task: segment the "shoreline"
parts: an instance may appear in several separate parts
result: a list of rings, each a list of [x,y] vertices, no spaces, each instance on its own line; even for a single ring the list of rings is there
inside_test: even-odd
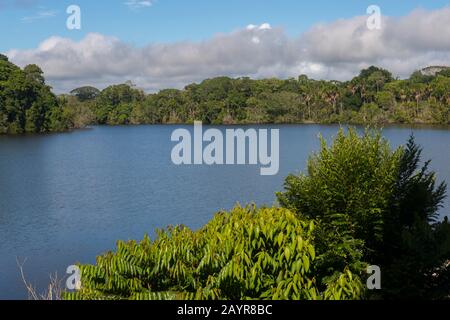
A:
[[[311,125],[330,126],[358,127],[377,128],[381,129],[393,127],[417,129],[433,129],[450,130],[450,124],[417,123],[381,123],[377,124],[363,123],[345,123],[333,122],[329,123],[315,122],[297,122],[299,123],[283,122],[277,123],[269,122],[265,123],[261,122],[262,123],[233,123],[211,124],[202,124],[206,127],[232,127],[241,126],[245,127],[254,126],[307,126]],[[129,127],[152,126],[193,126],[195,122],[188,122],[184,123],[160,123],[138,124],[124,124],[120,125],[100,124],[92,124],[85,127],[62,131],[35,133],[0,134],[0,137],[11,137],[38,136],[42,136],[77,132],[91,130],[96,127]]]

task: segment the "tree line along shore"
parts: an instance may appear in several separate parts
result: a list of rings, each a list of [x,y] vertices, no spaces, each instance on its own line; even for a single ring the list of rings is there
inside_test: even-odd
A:
[[[167,89],[148,95],[129,81],[123,84],[113,85],[102,90],[89,86],[77,88],[67,94],[55,95],[46,83],[42,70],[36,65],[28,65],[22,69],[10,62],[6,56],[0,54],[0,134],[11,134],[60,132],[95,125],[184,124],[201,121],[205,124],[278,124],[313,123],[381,124],[433,124],[448,125],[450,121],[450,67],[432,67],[414,72],[407,80],[395,79],[389,71],[373,66],[360,72],[358,76],[347,82],[314,80],[302,75],[295,79],[269,79],[255,80],[248,78],[236,78],[220,77],[206,80],[198,84],[190,84],[181,90]]]

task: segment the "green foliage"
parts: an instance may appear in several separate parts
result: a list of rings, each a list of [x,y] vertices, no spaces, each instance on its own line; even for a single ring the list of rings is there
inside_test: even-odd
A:
[[[353,128],[345,132],[342,128],[330,146],[322,139],[321,151],[309,158],[307,175],[289,176],[286,180],[285,191],[277,194],[280,203],[284,208],[237,207],[229,213],[221,212],[201,230],[194,232],[182,226],[160,231],[153,242],[146,236],[142,242],[118,242],[117,251],[98,256],[96,265],[82,265],[82,290],[75,293],[66,293],[65,299],[313,299],[351,299],[374,298],[397,299],[442,299],[450,297],[450,225],[447,218],[444,222],[438,222],[437,213],[446,194],[446,184],[436,184],[435,173],[429,171],[429,161],[421,166],[421,151],[412,138],[405,147],[392,150],[379,131],[368,130],[360,137]],[[363,288],[362,279],[368,265],[379,265],[382,271],[382,291],[368,292]]]
[[[383,243],[379,250],[379,255],[377,259],[384,267],[386,276],[385,277],[384,294],[386,298],[397,299],[417,298],[426,299],[433,298],[437,299],[448,298],[450,294],[450,282],[445,283],[442,279],[447,279],[450,272],[450,265],[445,266],[450,260],[450,226],[447,221],[443,223],[438,222],[438,212],[446,196],[447,185],[443,183],[436,185],[436,174],[428,170],[430,162],[425,162],[420,168],[422,150],[415,143],[413,137],[410,138],[400,161],[398,173],[389,208],[385,213],[384,222],[384,234]]]
[[[141,242],[119,242],[115,253],[111,252],[97,258],[97,265],[81,265],[82,277],[82,290],[76,293],[66,293],[66,299],[229,299],[233,300],[250,299],[357,299],[362,297],[364,293],[360,279],[347,268],[342,269],[337,277],[322,287],[316,284],[324,282],[315,276],[316,256],[313,236],[315,225],[312,221],[297,217],[286,209],[262,209],[237,207],[229,213],[221,212],[201,230],[194,232],[182,226],[170,228],[164,231],[159,231],[156,240],[152,241],[147,237]]]
[[[85,103],[80,103],[79,99],[75,96],[58,96],[59,103],[62,107],[61,112],[54,115],[53,114],[53,118],[56,118],[55,122],[59,122],[62,127],[72,128],[77,129],[83,128],[95,122],[95,116],[91,109],[91,105],[87,101],[87,99]]]
[[[90,108],[95,115],[95,122],[99,124],[131,124],[190,123],[198,120],[208,124],[296,123],[340,123],[373,124],[396,123],[420,123],[449,124],[449,77],[445,70],[434,76],[421,76],[421,72],[416,72],[407,80],[394,80],[389,71],[374,66],[361,71],[360,75],[348,82],[328,81],[316,81],[302,75],[297,79],[270,79],[254,80],[247,78],[232,79],[227,77],[208,79],[200,83],[186,86],[183,90],[167,89],[154,94],[146,95],[128,83],[116,86],[111,86],[85,101],[82,93],[86,88],[78,88],[72,93],[79,97],[80,103],[89,103]]]
[[[0,134],[41,133],[55,131],[63,131],[71,128],[64,124],[64,119],[62,119],[62,110],[58,103],[56,96],[51,92],[51,88],[45,84],[42,70],[36,65],[28,65],[22,70],[10,62],[4,57],[0,59]]]
[[[133,108],[133,104],[144,99],[144,95],[142,91],[133,88],[128,84],[123,84],[119,85],[111,86],[105,89],[99,94],[92,107],[98,123],[101,124],[109,124],[113,125],[122,124],[128,124],[130,121],[131,113]]]
[[[298,214],[319,221],[314,238],[318,256],[317,271],[318,276],[339,270],[343,265],[347,265],[354,273],[363,268],[361,261],[380,266],[382,271],[383,290],[376,296],[390,299],[429,298],[441,299],[450,297],[450,286],[448,281],[450,272],[450,228],[447,220],[441,224],[438,220],[438,211],[446,195],[446,187],[444,183],[437,185],[435,173],[429,171],[430,162],[426,162],[421,166],[421,151],[412,137],[406,146],[393,151],[385,140],[381,138],[381,133],[367,131],[361,138],[352,128],[346,133],[341,129],[331,146],[327,146],[323,139],[321,151],[309,160],[307,175],[289,176],[286,180],[284,192],[277,194],[280,204]]]
[[[278,199],[281,205],[308,217],[319,220],[327,225],[333,225],[339,233],[347,233],[354,238],[363,240],[368,251],[374,250],[375,243],[382,241],[383,212],[389,205],[388,200],[392,192],[398,162],[400,158],[400,151],[391,152],[388,142],[381,137],[381,133],[367,131],[361,139],[353,128],[349,130],[347,135],[342,128],[334,141],[333,145],[329,147],[323,138],[321,152],[311,157],[308,163],[308,175],[290,176],[286,179],[285,187],[286,191],[278,194]]]
[[[60,97],[61,105],[55,104],[55,97],[48,98],[50,87],[46,86],[42,71],[37,65],[30,65],[21,70],[4,56],[0,60],[0,133],[46,132],[67,130],[93,124],[123,125],[132,124],[165,124],[202,122],[208,124],[306,123],[347,123],[362,124],[415,123],[450,124],[450,82],[449,67],[434,75],[424,76],[419,70],[406,80],[395,80],[389,71],[373,66],[361,71],[359,75],[350,81],[316,81],[302,75],[296,79],[270,79],[254,80],[245,77],[236,79],[220,77],[189,85],[182,90],[168,89],[152,94],[146,94],[137,88],[129,81],[123,84],[110,86],[101,91],[93,87],[87,86],[71,90],[70,95],[76,100],[70,100],[64,95]]]
[[[78,98],[79,101],[82,102],[93,100],[100,94],[100,90],[94,87],[88,86],[84,86],[86,87],[81,87],[73,90],[69,93],[72,95]]]

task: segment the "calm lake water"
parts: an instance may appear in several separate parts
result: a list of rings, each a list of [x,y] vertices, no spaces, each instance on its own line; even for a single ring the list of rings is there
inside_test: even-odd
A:
[[[27,278],[39,288],[45,288],[50,273],[64,274],[66,267],[76,262],[93,263],[96,255],[108,250],[114,249],[116,240],[140,239],[147,233],[152,235],[155,228],[162,228],[168,225],[183,224],[195,229],[200,227],[209,221],[216,211],[231,208],[238,202],[245,204],[253,201],[260,205],[272,205],[275,200],[274,192],[281,190],[285,176],[292,172],[298,172],[304,169],[308,155],[319,148],[318,133],[328,138],[337,134],[338,126],[297,125],[293,126],[266,126],[262,128],[280,128],[280,170],[277,176],[260,176],[259,166],[176,166],[172,164],[170,155],[174,144],[169,140],[173,130],[179,127],[167,126],[114,127],[99,127],[70,133],[38,136],[0,137],[0,299],[18,299],[27,298],[15,259],[27,259],[24,268]],[[446,128],[422,128],[390,127],[384,129],[384,136],[389,139],[393,146],[404,144],[412,132],[423,147],[425,157],[433,160],[432,168],[438,171],[440,179],[450,180],[450,130]],[[446,201],[447,210],[442,209],[442,217],[450,211],[450,201]]]

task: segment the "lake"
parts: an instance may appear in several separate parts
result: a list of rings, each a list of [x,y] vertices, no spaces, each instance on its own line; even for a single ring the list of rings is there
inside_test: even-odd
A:
[[[339,126],[307,125],[260,126],[262,128],[280,128],[280,172],[274,176],[260,176],[260,166],[175,166],[171,161],[171,150],[175,144],[169,140],[176,126],[99,127],[62,134],[17,136],[0,136],[0,299],[22,299],[28,297],[21,281],[16,259],[25,260],[24,270],[27,278],[41,290],[49,282],[49,274],[57,271],[62,276],[68,266],[77,262],[94,263],[96,255],[114,248],[117,240],[142,239],[145,233],[152,235],[154,230],[168,225],[183,224],[196,229],[207,223],[218,210],[232,208],[238,201],[242,204],[254,202],[260,205],[272,205],[275,201],[274,193],[281,190],[284,179],[289,173],[304,170],[309,154],[319,148],[318,133],[329,139],[336,134]],[[440,179],[450,181],[450,128],[436,128],[424,127],[412,128],[395,126],[384,128],[383,133],[394,147],[405,143],[412,132],[423,147],[425,159],[433,159],[432,168],[438,172]],[[445,203],[449,210],[442,209],[442,217],[450,211],[450,200]],[[191,130],[191,126],[182,126]]]

